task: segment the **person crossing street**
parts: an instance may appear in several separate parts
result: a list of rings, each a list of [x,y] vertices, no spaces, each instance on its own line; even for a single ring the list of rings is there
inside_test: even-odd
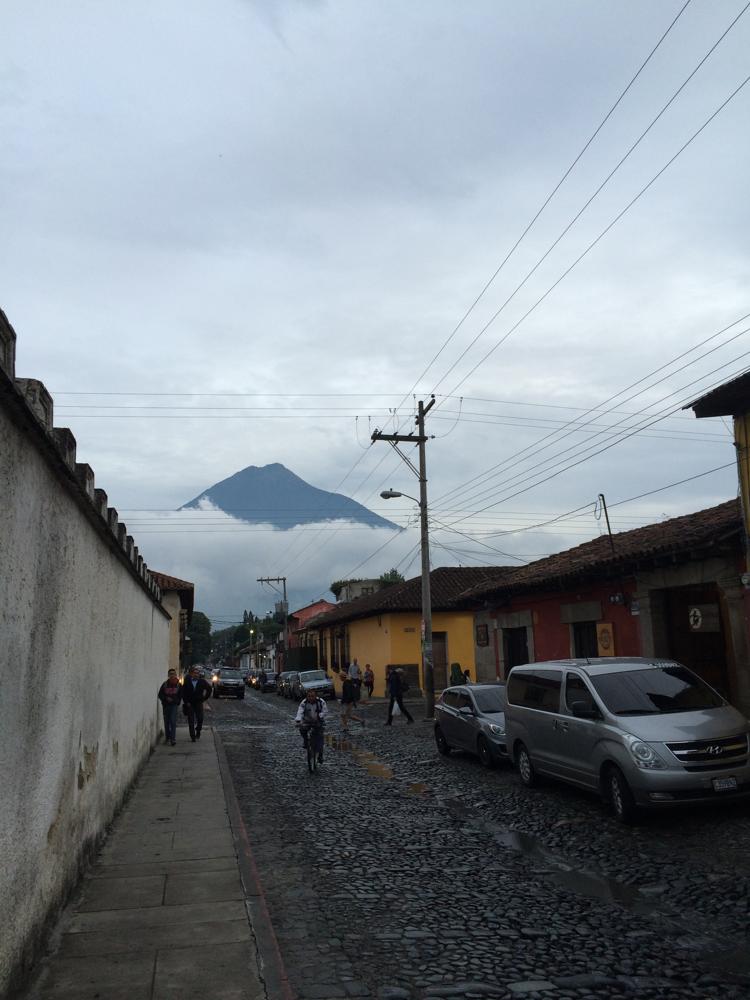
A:
[[[401,676],[401,672],[397,669],[392,669],[388,681],[388,689],[390,697],[387,722],[384,725],[392,726],[394,705],[398,705],[399,710],[405,717],[408,723],[413,723],[414,719],[403,703],[403,685]]]

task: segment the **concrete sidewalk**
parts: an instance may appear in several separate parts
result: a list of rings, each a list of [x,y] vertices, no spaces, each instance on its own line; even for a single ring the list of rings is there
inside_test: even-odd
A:
[[[229,809],[213,732],[205,728],[199,741],[191,743],[185,728],[179,728],[176,748],[159,744],[145,766],[122,813],[64,915],[47,957],[42,961],[27,1000],[202,1000],[266,1000],[254,935],[250,925],[235,840],[229,819],[234,793],[229,789]]]

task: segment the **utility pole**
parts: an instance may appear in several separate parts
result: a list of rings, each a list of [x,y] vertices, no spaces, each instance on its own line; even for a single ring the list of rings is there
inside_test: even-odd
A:
[[[615,545],[611,529],[606,501],[604,494],[600,493],[598,496],[598,500],[604,513],[611,549],[612,553],[615,554]]]
[[[287,591],[286,586],[287,578],[285,577],[267,578],[257,578],[256,582],[267,583],[272,586],[277,583],[281,583],[283,587],[282,596],[282,607],[284,616],[283,633],[285,658],[288,654],[289,645],[288,638],[288,612]],[[278,594],[278,588],[274,587]]]
[[[430,575],[426,457],[426,443],[428,438],[425,432],[425,416],[435,404],[434,394],[426,406],[422,400],[418,401],[418,411],[415,419],[417,434],[403,435],[382,433],[376,429],[371,436],[372,441],[384,440],[390,444],[409,468],[417,477],[420,486],[419,497],[421,540],[422,658],[426,718],[431,719],[434,715],[434,685]],[[398,446],[400,442],[417,444],[419,454],[418,469]],[[382,496],[401,495],[387,490]]]

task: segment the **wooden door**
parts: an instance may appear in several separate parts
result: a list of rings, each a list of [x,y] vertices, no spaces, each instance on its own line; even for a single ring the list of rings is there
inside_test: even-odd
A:
[[[715,584],[674,588],[664,591],[666,626],[669,656],[686,665],[727,698],[730,694],[728,676],[726,646],[719,595]]]
[[[433,648],[433,670],[434,688],[436,691],[441,690],[447,686],[447,659],[448,655],[447,646],[447,632],[433,632],[432,636]]]

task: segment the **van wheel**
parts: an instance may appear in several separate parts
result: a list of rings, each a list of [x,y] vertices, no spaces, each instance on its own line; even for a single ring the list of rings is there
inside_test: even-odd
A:
[[[477,743],[477,752],[481,763],[485,768],[492,769],[495,765],[495,760],[490,747],[485,738],[480,736]]]
[[[532,763],[527,749],[523,743],[519,743],[516,749],[516,762],[522,782],[528,788],[534,787],[537,782],[536,773]]]
[[[451,752],[451,748],[448,744],[440,727],[436,725],[434,732],[437,748],[440,754],[445,756],[449,756]]]
[[[632,824],[637,817],[638,812],[633,795],[622,772],[613,764],[606,772],[604,781],[605,787],[605,795],[611,806],[616,819],[623,824]]]

